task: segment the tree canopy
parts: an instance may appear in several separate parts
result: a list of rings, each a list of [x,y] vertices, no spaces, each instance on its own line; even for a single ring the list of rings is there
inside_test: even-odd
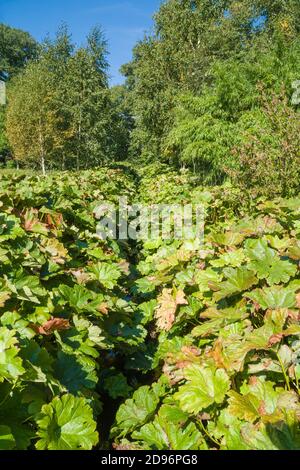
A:
[[[16,160],[26,165],[40,166],[44,173],[46,168],[78,169],[100,165],[107,160],[124,158],[128,144],[123,142],[127,137],[123,124],[125,120],[114,105],[111,93],[108,86],[108,70],[106,41],[100,28],[95,27],[87,37],[86,45],[77,49],[73,43],[67,29],[64,25],[59,30],[53,42],[48,37],[41,46],[38,59],[29,63],[22,73],[12,79],[8,92],[9,102],[7,117],[7,135]],[[122,156],[120,146],[125,146]]]
[[[279,152],[287,152],[289,139],[280,132],[287,116],[293,116],[293,129],[299,126],[299,100],[292,99],[296,83],[300,77],[300,3],[295,0],[165,0],[154,17],[154,29],[134,46],[132,62],[122,66],[126,84],[110,88],[107,43],[100,27],[94,28],[87,37],[85,45],[76,48],[66,27],[61,27],[54,41],[48,38],[37,48],[25,32],[19,38],[27,38],[29,55],[6,61],[2,68],[7,77],[13,77],[9,88],[10,101],[7,116],[7,136],[14,156],[25,165],[41,164],[41,156],[28,146],[32,137],[26,124],[38,129],[35,123],[43,110],[47,109],[44,122],[51,136],[45,158],[49,168],[83,168],[94,167],[106,161],[130,159],[137,164],[154,161],[168,164],[176,168],[189,167],[207,184],[220,184],[229,178],[234,180],[241,170],[241,155],[245,155],[244,166],[248,160],[245,144],[256,137],[262,144],[261,151],[267,152],[265,133],[269,138],[270,149],[274,148],[273,159]],[[267,104],[273,101],[283,122],[278,126],[271,123]],[[294,166],[289,164],[291,173],[284,176],[295,190],[298,173]],[[266,155],[270,168],[280,173],[279,166]],[[288,156],[297,162],[298,151],[295,145]],[[26,84],[27,79],[33,82],[32,92]],[[259,152],[257,146],[249,160]],[[8,141],[3,134],[1,145]],[[249,175],[245,178],[239,177],[245,184]],[[28,98],[24,106],[24,92]]]
[[[10,78],[17,73],[31,60],[37,56],[38,44],[30,34],[21,30],[13,28],[4,24],[0,24],[0,79],[3,80]]]

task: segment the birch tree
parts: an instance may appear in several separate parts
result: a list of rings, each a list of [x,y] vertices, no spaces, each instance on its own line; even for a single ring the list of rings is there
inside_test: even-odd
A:
[[[24,72],[13,80],[8,88],[8,104],[6,122],[6,132],[15,160],[24,166],[29,165],[35,167],[39,167],[44,175],[48,166],[51,166],[51,158],[55,150],[63,145],[63,133],[57,132],[58,126],[58,120],[55,108],[53,106],[53,96],[55,92],[50,85],[49,72],[43,62],[34,62],[28,66]]]

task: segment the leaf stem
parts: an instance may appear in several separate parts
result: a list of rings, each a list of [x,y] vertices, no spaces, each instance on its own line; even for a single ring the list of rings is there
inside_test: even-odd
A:
[[[12,387],[9,391],[5,396],[1,402],[0,403],[0,407],[5,403],[14,389],[16,385],[16,383],[14,383]]]
[[[290,391],[291,390],[290,385],[289,377],[287,376],[284,365],[278,353],[276,353],[277,357],[278,360],[282,370],[286,384],[288,391]]]
[[[204,426],[202,422],[202,420],[200,420],[200,424],[201,428],[207,437],[215,444],[219,447],[220,447],[220,443],[212,437],[205,427]]]
[[[296,374],[296,373],[295,371],[295,376],[296,384],[294,384],[296,388],[299,395],[300,395],[299,380]]]

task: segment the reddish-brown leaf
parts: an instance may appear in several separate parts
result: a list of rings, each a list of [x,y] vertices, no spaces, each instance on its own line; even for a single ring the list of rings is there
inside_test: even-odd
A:
[[[266,415],[267,414],[266,411],[266,405],[264,401],[261,401],[260,405],[258,409],[259,414],[262,416]]]
[[[252,387],[253,386],[257,385],[259,380],[258,379],[256,376],[251,376],[249,380],[249,383]]]
[[[283,334],[276,334],[271,336],[268,343],[268,347],[271,347],[276,344],[280,343],[283,337]]]
[[[183,346],[181,350],[182,352],[182,353],[190,355],[189,354],[196,356],[200,356],[201,354],[201,353],[200,349],[199,349],[194,346]]]
[[[70,324],[69,321],[61,318],[54,318],[52,317],[51,319],[41,326],[42,325],[32,325],[33,329],[39,334],[43,335],[48,336],[54,333],[54,331],[59,331],[66,330],[70,328]]]
[[[108,304],[104,303],[103,303],[99,305],[97,309],[100,313],[107,315],[109,312],[108,308]]]
[[[28,209],[23,215],[23,226],[26,231],[31,232],[46,234],[48,233],[48,229],[46,225],[41,222],[38,217],[38,210],[36,209]]]
[[[58,228],[62,225],[63,221],[63,217],[62,214],[58,213],[56,214],[46,214],[45,220],[46,224],[50,229],[54,229]]]

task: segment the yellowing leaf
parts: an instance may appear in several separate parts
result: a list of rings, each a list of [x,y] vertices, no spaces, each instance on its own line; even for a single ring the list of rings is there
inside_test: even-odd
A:
[[[211,367],[204,367],[196,365],[191,365],[185,369],[184,373],[187,383],[179,388],[179,391],[174,395],[174,399],[179,401],[182,410],[191,413],[196,414],[215,403],[219,404],[223,403],[226,394],[230,387],[230,383],[229,378],[224,369],[215,369]]]
[[[4,307],[4,306],[6,302],[10,297],[10,294],[11,293],[3,291],[5,292],[0,292],[0,308]]]
[[[260,399],[253,394],[248,394],[243,396],[234,391],[230,391],[228,395],[229,395],[229,405],[228,410],[232,415],[249,422],[253,422],[260,417],[259,406],[260,408],[261,403]]]
[[[157,321],[157,325],[159,329],[169,331],[172,327],[175,321],[175,316],[178,306],[183,305],[189,305],[182,290],[177,291],[175,295],[172,293],[172,289],[164,289],[159,299],[158,298],[159,304],[155,316]]]

